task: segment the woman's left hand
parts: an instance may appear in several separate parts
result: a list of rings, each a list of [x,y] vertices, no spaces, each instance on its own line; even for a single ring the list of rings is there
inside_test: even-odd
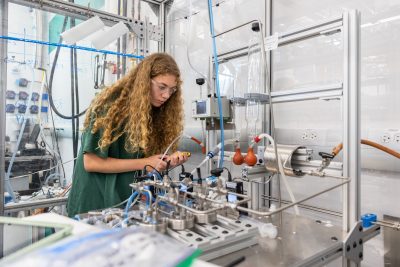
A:
[[[167,161],[170,160],[171,167],[177,166],[182,164],[188,160],[188,153],[186,152],[177,151],[171,155],[167,157]]]

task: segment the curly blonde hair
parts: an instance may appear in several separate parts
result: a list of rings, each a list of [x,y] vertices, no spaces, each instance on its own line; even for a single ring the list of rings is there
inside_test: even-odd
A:
[[[124,134],[126,134],[126,138],[125,149],[130,152],[135,152],[141,149],[148,155],[162,153],[168,146],[183,130],[183,103],[181,89],[182,82],[179,69],[174,59],[166,53],[156,53],[147,57],[134,68],[125,76],[111,86],[103,90],[94,100],[88,109],[84,124],[86,130],[93,121],[92,134],[102,130],[102,134],[99,144],[100,149],[104,149],[114,142]],[[151,105],[151,79],[159,75],[167,75],[165,74],[175,75],[177,84],[177,90],[161,107],[157,108]],[[176,150],[177,144],[172,147],[172,150]]]

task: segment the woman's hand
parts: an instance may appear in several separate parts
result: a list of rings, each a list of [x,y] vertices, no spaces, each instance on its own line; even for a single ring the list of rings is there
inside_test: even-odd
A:
[[[166,169],[167,165],[167,162],[161,159],[162,155],[163,154],[158,154],[160,155],[154,155],[147,158],[146,159],[146,164],[151,166],[152,167],[156,168],[158,171],[162,171]],[[149,171],[152,171],[148,169],[146,169]]]
[[[176,152],[169,156],[168,155],[166,161],[170,161],[170,166],[173,167],[177,166],[182,164],[188,160],[188,153],[184,153],[180,151],[176,151]]]

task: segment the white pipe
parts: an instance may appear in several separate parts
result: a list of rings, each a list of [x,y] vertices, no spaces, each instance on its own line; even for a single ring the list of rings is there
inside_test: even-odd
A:
[[[276,153],[276,155],[278,163],[278,168],[281,175],[283,181],[291,199],[292,203],[296,203],[296,201],[292,190],[288,183],[286,176],[283,169],[283,165],[281,161],[281,159],[278,153]],[[258,134],[258,138],[267,138],[271,143],[275,148],[276,146],[276,144],[273,138],[269,135],[265,133],[263,133],[259,135]],[[296,215],[299,215],[299,210],[297,205],[294,206],[294,207]]]

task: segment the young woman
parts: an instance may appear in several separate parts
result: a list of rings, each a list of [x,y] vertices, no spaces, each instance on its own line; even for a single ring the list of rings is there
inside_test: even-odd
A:
[[[97,96],[88,109],[84,124],[85,130],[82,136],[81,146],[74,171],[72,188],[68,200],[68,215],[72,216],[92,210],[108,208],[125,200],[131,195],[132,190],[129,185],[143,168],[147,165],[155,167],[160,171],[165,169],[168,161],[174,166],[184,163],[188,158],[178,151],[171,155],[161,160],[163,152],[183,130],[183,103],[181,93],[181,76],[178,66],[172,57],[163,53],[156,53],[147,57],[125,76],[111,86],[105,89]],[[174,144],[171,150],[176,150],[178,145]]]

